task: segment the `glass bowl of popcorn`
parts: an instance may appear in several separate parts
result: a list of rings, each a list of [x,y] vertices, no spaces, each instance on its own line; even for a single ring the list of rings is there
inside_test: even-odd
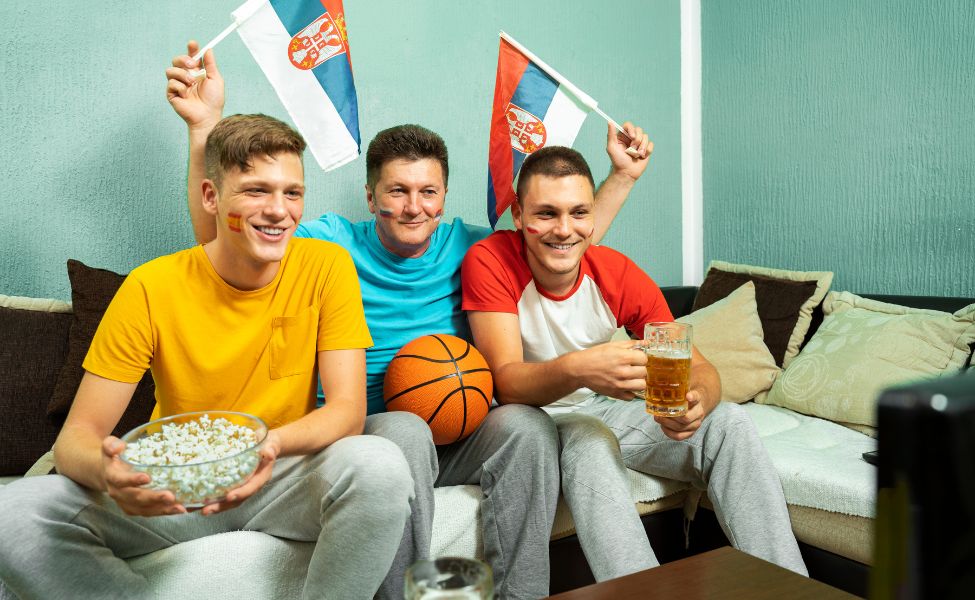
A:
[[[145,488],[172,491],[177,501],[190,510],[224,500],[228,491],[244,483],[260,463],[260,451],[267,437],[267,426],[259,417],[243,413],[228,411],[206,411],[180,414],[152,421],[134,429],[124,435],[121,440],[127,445],[119,458],[135,470],[147,473],[151,480]]]

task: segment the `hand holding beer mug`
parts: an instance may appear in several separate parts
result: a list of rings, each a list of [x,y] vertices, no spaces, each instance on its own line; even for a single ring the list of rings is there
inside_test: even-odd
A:
[[[645,325],[644,339],[639,346],[647,355],[647,387],[645,392],[646,412],[658,416],[673,417],[685,415],[688,409],[686,395],[688,390],[692,349],[692,326],[676,322],[655,322]]]

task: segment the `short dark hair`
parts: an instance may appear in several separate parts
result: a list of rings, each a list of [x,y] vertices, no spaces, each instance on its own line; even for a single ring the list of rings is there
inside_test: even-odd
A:
[[[205,147],[205,176],[219,187],[223,176],[227,171],[235,167],[243,172],[252,168],[251,160],[257,156],[273,156],[282,152],[294,154],[301,158],[306,145],[302,136],[284,122],[263,114],[233,115],[221,120],[208,135]]]
[[[411,161],[426,159],[433,159],[439,162],[442,169],[444,183],[446,187],[449,172],[447,147],[442,138],[432,131],[416,124],[407,124],[391,127],[379,132],[369,144],[366,155],[367,184],[372,190],[379,178],[383,165],[390,161],[400,159]]]
[[[572,148],[561,146],[546,146],[529,155],[524,161],[520,170],[516,192],[519,204],[523,206],[523,194],[531,177],[541,175],[553,178],[560,178],[576,175],[580,175],[586,178],[594,190],[595,186],[591,171],[586,161],[581,154]]]

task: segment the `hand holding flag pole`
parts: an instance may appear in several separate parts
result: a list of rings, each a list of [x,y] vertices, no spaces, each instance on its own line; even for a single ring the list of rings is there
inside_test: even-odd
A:
[[[620,124],[598,107],[598,103],[590,96],[582,91],[564,77],[502,30],[500,36],[559,83],[564,86],[576,96],[580,102],[602,117],[632,144],[632,140]],[[640,156],[639,151],[632,145],[626,149],[626,153],[636,158]]]
[[[213,48],[219,43],[232,33],[245,21],[251,16],[264,4],[270,0],[265,1],[255,5],[252,11],[240,16],[235,15],[235,20],[219,34],[197,52],[191,59],[196,62],[200,61],[207,51]],[[194,77],[199,77],[205,75],[206,71],[202,67],[199,69],[191,70],[190,75]]]

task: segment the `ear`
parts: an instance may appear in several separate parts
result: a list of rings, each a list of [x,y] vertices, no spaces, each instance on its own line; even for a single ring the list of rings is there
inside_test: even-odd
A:
[[[512,216],[512,220],[516,230],[523,230],[523,215],[522,208],[519,202],[517,201],[512,204],[510,208]]]
[[[204,179],[202,182],[202,204],[205,211],[209,214],[216,216],[218,211],[217,208],[218,190],[214,182],[209,179]]]
[[[366,194],[368,209],[371,214],[376,214],[376,208],[372,191],[367,183],[364,187]]]

